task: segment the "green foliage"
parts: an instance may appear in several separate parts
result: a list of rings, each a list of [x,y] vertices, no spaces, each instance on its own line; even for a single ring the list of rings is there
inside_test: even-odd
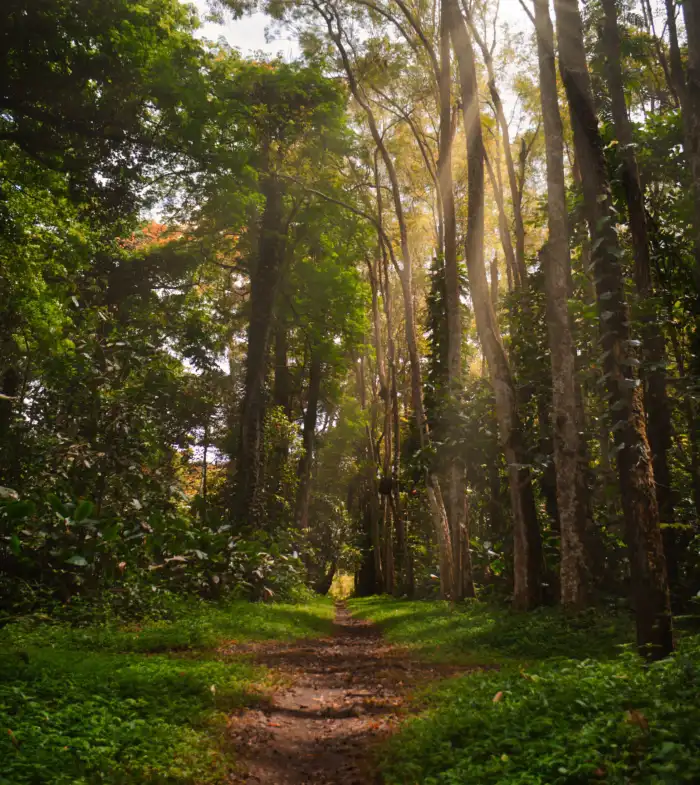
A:
[[[242,602],[221,605],[180,603],[168,609],[172,619],[122,627],[112,624],[82,627],[46,623],[34,617],[0,630],[0,738],[0,783],[62,785],[77,783],[169,783],[176,785],[222,781],[233,762],[225,746],[226,713],[257,700],[264,672],[250,662],[214,649],[222,644],[254,640],[291,639],[330,633],[333,610],[330,603],[317,600],[304,606],[251,604]]]
[[[382,597],[350,602],[359,614],[377,621],[390,641],[416,647],[427,657],[487,667],[445,682],[418,697],[421,715],[406,722],[380,753],[381,772],[388,785],[456,785],[462,783],[513,785],[577,785],[602,781],[611,785],[695,782],[700,775],[697,730],[700,712],[700,641],[695,635],[682,640],[678,653],[668,660],[647,667],[627,643],[633,635],[628,618],[600,612],[571,615],[552,610],[528,614],[515,614],[477,603],[451,610],[446,603],[399,603]]]
[[[592,610],[579,614],[570,614],[558,609],[542,608],[528,614],[512,612],[501,607],[475,601],[452,607],[446,602],[410,601],[374,598],[352,600],[350,604],[356,615],[376,621],[390,642],[415,647],[424,655],[432,657],[465,659],[476,664],[502,663],[506,660],[519,662],[568,656],[582,659],[590,657],[608,657],[615,654],[617,645],[629,643],[634,636],[631,621],[627,615]]]
[[[559,785],[600,782],[610,785],[695,782],[699,776],[697,729],[700,692],[700,651],[698,639],[686,640],[672,660],[645,667],[635,653],[628,653],[608,662],[562,660],[556,663],[494,673],[479,673],[452,681],[432,696],[426,715],[408,723],[386,749],[382,767],[388,785],[416,782],[425,785],[454,785],[467,782],[530,785],[555,783]]]

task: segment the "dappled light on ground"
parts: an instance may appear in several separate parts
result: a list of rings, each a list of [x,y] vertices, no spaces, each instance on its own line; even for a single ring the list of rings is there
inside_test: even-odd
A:
[[[334,637],[290,644],[264,643],[223,648],[230,654],[245,652],[253,653],[256,661],[277,673],[284,684],[266,704],[232,717],[229,728],[230,738],[242,759],[243,771],[237,781],[265,785],[361,785],[375,780],[374,757],[378,743],[392,731],[406,711],[403,700],[418,687],[428,681],[464,672],[466,668],[431,663],[409,657],[404,649],[396,648],[383,639],[378,628],[370,622],[354,619],[342,604],[337,609]]]

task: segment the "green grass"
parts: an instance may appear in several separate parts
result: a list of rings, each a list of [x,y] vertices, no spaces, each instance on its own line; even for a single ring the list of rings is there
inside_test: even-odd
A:
[[[329,601],[316,601],[303,605],[266,605],[237,602],[222,606],[202,604],[183,606],[174,621],[145,623],[136,629],[109,625],[78,628],[31,621],[9,625],[0,632],[0,784],[5,785],[58,785],[103,783],[125,785],[133,783],[170,784],[221,782],[232,762],[223,742],[227,713],[258,699],[257,686],[265,679],[264,671],[245,658],[220,656],[214,649],[221,642],[308,637],[329,634],[334,609]]]
[[[403,602],[372,598],[351,603],[357,614],[376,620],[391,641],[413,647],[422,656],[464,662],[501,662],[501,667],[447,680],[417,697],[418,716],[406,722],[382,750],[381,765],[386,785],[630,785],[671,785],[700,782],[700,636],[685,636],[674,658],[647,667],[630,646],[620,646],[632,636],[626,618],[590,612],[576,617],[552,610],[523,615],[476,604],[454,611],[443,603]]]
[[[595,611],[572,615],[557,609],[544,608],[527,614],[513,612],[497,606],[474,602],[452,607],[447,602],[429,601],[397,601],[383,596],[350,600],[349,605],[355,615],[376,621],[389,641],[415,649],[417,653],[435,660],[445,660],[478,665],[517,663],[563,656],[579,659],[613,657],[619,653],[621,646],[634,640],[633,626],[628,614],[605,614]]]

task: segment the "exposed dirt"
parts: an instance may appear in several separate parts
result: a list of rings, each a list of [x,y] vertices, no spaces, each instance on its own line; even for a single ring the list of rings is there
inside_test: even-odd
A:
[[[388,645],[371,623],[353,618],[342,604],[336,610],[334,637],[286,644],[264,643],[248,649],[259,662],[277,673],[283,686],[271,696],[269,703],[230,718],[230,735],[242,764],[242,772],[232,782],[259,785],[368,785],[380,782],[372,766],[375,745],[395,727],[404,711],[403,702],[407,694],[425,681],[453,674],[463,669],[410,660],[405,651]]]

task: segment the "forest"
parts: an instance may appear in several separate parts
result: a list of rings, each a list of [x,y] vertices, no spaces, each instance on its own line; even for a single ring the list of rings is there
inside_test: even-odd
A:
[[[0,785],[219,785],[248,782],[260,785],[591,785],[700,783],[700,3],[688,0],[201,0],[6,0],[0,6]],[[248,54],[201,31],[263,14],[270,34],[293,40],[293,55]]]

